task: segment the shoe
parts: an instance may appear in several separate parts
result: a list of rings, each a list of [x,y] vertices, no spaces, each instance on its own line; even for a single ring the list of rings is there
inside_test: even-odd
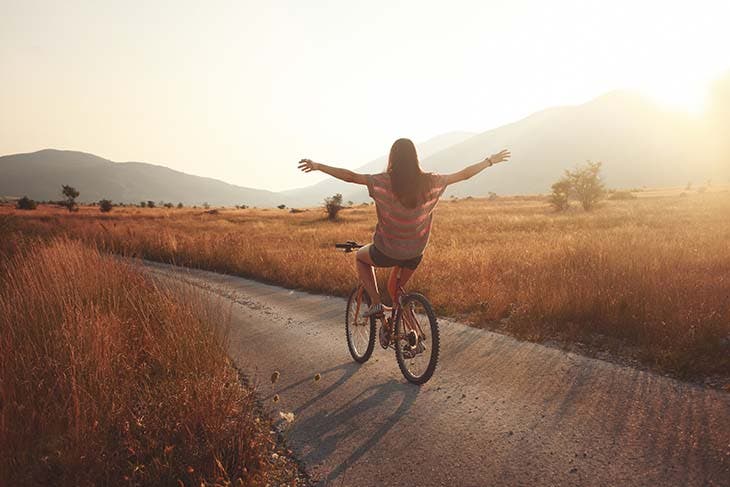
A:
[[[362,316],[364,317],[379,316],[384,314],[384,309],[382,303],[376,303],[378,304],[371,305],[368,310],[365,311]]]

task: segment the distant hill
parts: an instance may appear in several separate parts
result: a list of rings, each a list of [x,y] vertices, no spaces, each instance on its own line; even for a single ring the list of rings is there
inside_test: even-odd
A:
[[[128,202],[135,203],[148,200],[200,205],[205,202],[217,206],[230,206],[238,204],[273,206],[280,203],[278,194],[273,192],[236,186],[214,179],[190,175],[161,166],[138,162],[116,163],[91,154],[81,152],[47,149],[32,153],[11,155],[0,157],[0,194],[19,196],[26,195],[37,200],[61,200],[60,188],[63,183],[77,187],[81,194],[79,200],[89,202],[107,198],[117,202]]]
[[[606,184],[614,188],[631,188],[645,186],[683,185],[690,181],[700,185],[711,178],[717,182],[727,182],[730,177],[730,163],[716,154],[718,131],[709,130],[704,123],[687,115],[665,109],[645,97],[631,92],[615,91],[581,105],[550,108],[513,123],[475,135],[430,154],[418,150],[423,169],[441,173],[454,172],[504,148],[509,148],[514,156],[511,161],[484,172],[472,179],[450,187],[445,195],[482,196],[492,191],[501,194],[529,194],[549,192],[551,184],[569,169],[588,160],[603,162],[603,173]],[[367,192],[361,187],[336,185],[334,180],[328,180],[296,191],[297,204],[316,204],[326,195],[341,191],[345,199],[358,202],[367,200]],[[380,172],[385,166],[385,157],[364,167],[370,172]]]
[[[718,84],[708,120],[703,121],[678,112],[670,111],[637,94],[623,91],[612,92],[581,105],[550,108],[513,123],[478,134],[451,132],[417,144],[422,166],[425,170],[443,173],[454,172],[503,148],[509,148],[514,156],[511,161],[486,171],[472,179],[449,188],[446,195],[483,196],[490,192],[501,194],[531,194],[549,192],[551,184],[565,171],[589,160],[604,162],[603,173],[606,184],[612,188],[683,185],[690,181],[698,185],[710,180],[724,183],[730,179],[730,148],[726,134],[730,132],[730,118],[723,102],[730,99],[730,77]],[[232,185],[218,180],[189,175],[160,166],[135,162],[116,163],[87,153],[49,149],[33,153],[0,157],[0,195],[19,196],[26,195],[39,200],[59,199],[61,184],[71,184],[81,191],[81,201],[95,201],[105,197],[120,202],[135,202],[146,200],[177,202],[192,204],[273,206],[283,203],[289,206],[318,206],[326,196],[342,192],[344,201],[362,202],[369,200],[365,188],[344,183],[331,178],[306,187],[277,193]],[[359,167],[358,172],[375,173],[385,170],[387,155]]]
[[[478,135],[423,160],[423,168],[444,173],[456,171],[468,163],[476,161],[505,147],[512,150],[512,161],[489,170],[470,180],[454,186],[450,193],[460,195],[483,195],[490,190],[500,194],[539,193],[548,192],[551,185],[564,171],[588,160],[603,162],[603,175],[607,186],[617,188],[682,185],[688,182],[703,183],[709,179],[727,181],[730,176],[730,167],[718,163],[712,138],[717,137],[700,121],[682,113],[667,110],[641,96],[628,92],[612,92],[582,105],[547,109],[517,122]]]

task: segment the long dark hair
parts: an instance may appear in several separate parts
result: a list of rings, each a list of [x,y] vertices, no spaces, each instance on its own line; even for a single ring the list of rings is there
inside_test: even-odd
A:
[[[391,148],[388,161],[387,171],[390,175],[393,192],[403,206],[413,208],[424,201],[431,187],[430,174],[421,171],[415,146],[410,139],[402,138],[395,141]]]

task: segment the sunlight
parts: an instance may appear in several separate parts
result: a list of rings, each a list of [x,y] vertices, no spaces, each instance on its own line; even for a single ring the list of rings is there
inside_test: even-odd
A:
[[[687,78],[664,78],[641,88],[641,92],[668,108],[683,111],[697,116],[702,115],[706,107],[706,103],[710,81],[706,80],[693,79]]]

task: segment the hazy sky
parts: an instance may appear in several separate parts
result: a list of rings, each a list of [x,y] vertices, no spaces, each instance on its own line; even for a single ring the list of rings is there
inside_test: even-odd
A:
[[[32,151],[49,147],[87,151],[117,161],[135,160],[162,164],[190,173],[220,178],[236,184],[275,190],[307,185],[318,178],[297,173],[296,162],[301,156],[353,168],[387,152],[393,139],[404,136],[418,141],[452,130],[484,131],[553,105],[583,102],[615,88],[635,88],[679,108],[699,109],[706,83],[730,69],[729,1],[608,1],[524,0],[498,1],[226,1],[66,1],[0,0],[0,154]]]

